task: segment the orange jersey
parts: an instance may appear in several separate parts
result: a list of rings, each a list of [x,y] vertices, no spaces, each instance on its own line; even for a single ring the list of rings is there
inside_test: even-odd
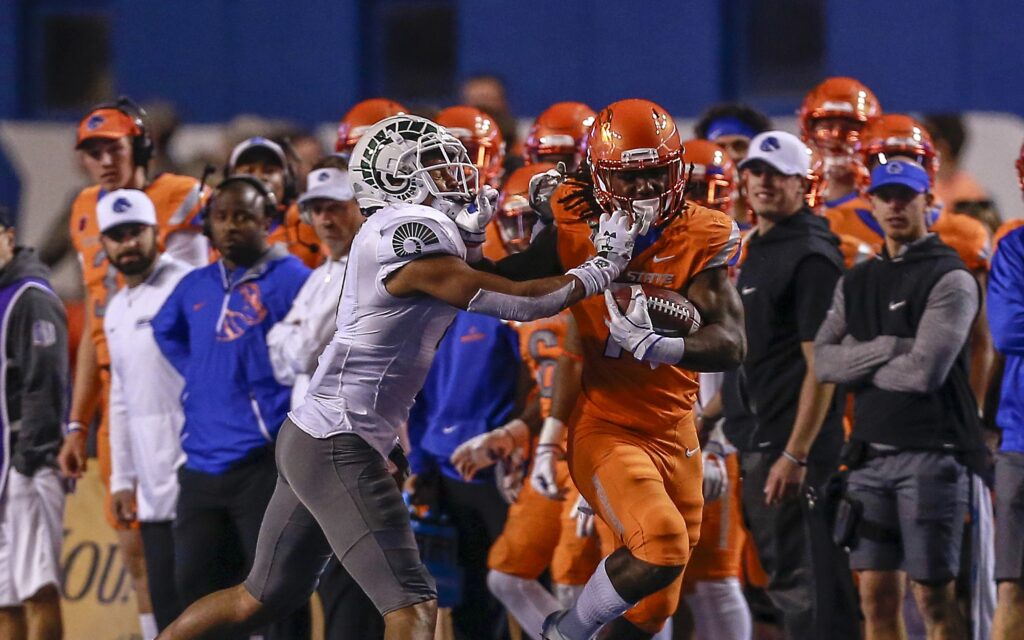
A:
[[[500,236],[500,232],[498,228],[497,220],[493,220],[487,226],[485,232],[486,232],[485,241],[482,248],[483,254],[486,259],[496,262],[508,256],[509,254]]]
[[[102,194],[99,185],[83,189],[73,202],[70,223],[71,237],[81,263],[88,304],[87,312],[91,314],[91,334],[97,348],[97,360],[100,366],[109,366],[110,359],[103,331],[103,319],[108,302],[122,284],[119,274],[108,261],[101,245],[96,206]],[[205,195],[199,193],[199,181],[191,177],[164,173],[157,176],[144,190],[153,203],[157,218],[159,248],[163,250],[169,237],[176,232],[198,233],[201,229],[194,223]]]
[[[520,338],[520,352],[530,369],[531,374],[536,382],[540,400],[541,418],[549,416],[554,386],[554,375],[558,359],[563,353],[569,320],[569,310],[554,316],[520,324],[516,327]]]
[[[853,193],[846,197],[831,201],[826,201],[824,215],[829,223],[830,230],[840,238],[840,248],[843,254],[845,263],[848,268],[880,252],[884,241],[884,234],[873,216],[871,204],[868,200]]]
[[[318,237],[314,228],[302,219],[298,206],[294,204],[287,209],[283,224],[278,225],[268,236],[268,244],[282,243],[291,254],[298,258],[309,267],[313,269],[323,263],[325,256]]]
[[[987,270],[990,256],[990,243],[988,231],[982,223],[975,219],[963,214],[958,214],[944,209],[939,215],[937,220],[931,225],[930,230],[936,233],[943,242],[955,250],[966,265],[971,271]]]
[[[604,297],[598,294],[574,305],[572,311],[580,332],[583,362],[582,384],[584,397],[583,412],[609,421],[643,430],[669,434],[690,413],[695,402],[698,386],[697,373],[673,366],[660,366],[655,369],[625,353],[611,340],[605,322],[607,315]],[[687,209],[666,225],[657,239],[647,249],[639,250],[618,280],[623,283],[643,283],[684,292],[694,276],[707,269],[726,266],[739,248],[741,234],[732,219],[724,213],[688,203]],[[559,218],[558,247],[561,264],[567,268],[576,267],[594,254],[589,225],[577,217],[556,208]]]
[[[1008,221],[1002,224],[996,231],[992,240],[992,253],[994,254],[1000,241],[1011,232],[1024,225],[1024,218],[1021,218]]]

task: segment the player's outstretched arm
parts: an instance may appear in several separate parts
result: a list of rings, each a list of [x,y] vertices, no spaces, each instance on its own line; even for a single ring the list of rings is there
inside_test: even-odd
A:
[[[599,254],[560,276],[517,282],[473,268],[460,258],[449,255],[426,256],[409,263],[393,273],[385,283],[388,292],[397,297],[426,294],[460,308],[509,320],[528,321],[553,315],[583,299],[606,289],[630,260],[637,229],[625,214],[617,212],[611,215],[602,215],[594,241]]]

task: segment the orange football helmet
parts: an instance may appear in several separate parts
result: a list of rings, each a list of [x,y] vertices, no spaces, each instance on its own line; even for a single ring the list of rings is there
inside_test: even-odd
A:
[[[684,209],[685,176],[683,166],[683,149],[676,124],[666,110],[652,102],[640,99],[627,99],[610,104],[599,113],[589,133],[587,158],[593,174],[595,198],[606,209],[623,209],[641,223],[641,233],[645,233],[651,225],[663,225]],[[632,187],[622,185],[637,174],[645,174],[649,183],[658,181],[661,192],[647,198],[637,198],[631,193]]]
[[[472,162],[479,169],[481,181],[496,187],[502,175],[505,155],[505,142],[497,123],[493,118],[481,110],[473,107],[460,105],[446,108],[437,115],[435,121],[463,143]]]
[[[530,206],[528,191],[530,179],[536,175],[555,168],[553,163],[539,162],[523,166],[514,171],[506,181],[498,199],[495,221],[502,242],[509,253],[518,253],[527,248],[532,240],[532,232],[539,219],[538,213]]]
[[[826,155],[840,155],[851,156],[856,151],[860,132],[869,119],[882,113],[880,103],[872,91],[856,79],[845,77],[831,77],[814,87],[806,96],[798,113],[802,137],[806,143]],[[819,126],[824,119],[837,119],[831,126]]]
[[[559,102],[549,107],[537,117],[531,127],[524,146],[524,159],[526,163],[534,163],[546,161],[548,156],[572,156],[573,162],[566,162],[568,172],[573,172],[578,169],[586,154],[585,145],[588,133],[597,115],[588,105],[577,102]]]
[[[884,114],[871,119],[862,131],[860,137],[860,150],[864,165],[871,168],[880,163],[884,163],[893,156],[906,156],[921,164],[927,171],[933,182],[939,165],[939,158],[928,130],[912,117],[902,114]]]
[[[349,110],[339,123],[337,130],[337,137],[335,147],[337,153],[351,154],[352,150],[364,132],[381,120],[391,116],[407,114],[409,110],[398,102],[382,98],[373,98],[358,103]]]
[[[687,167],[687,198],[701,205],[728,213],[733,197],[735,186],[735,167],[726,150],[715,143],[702,139],[691,139],[684,143],[684,163]]]

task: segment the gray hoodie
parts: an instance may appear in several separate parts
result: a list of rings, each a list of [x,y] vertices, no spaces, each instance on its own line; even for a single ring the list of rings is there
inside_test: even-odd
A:
[[[42,466],[53,465],[62,442],[62,427],[68,407],[68,344],[66,315],[62,303],[55,295],[36,288],[29,288],[18,298],[10,312],[6,346],[7,366],[5,391],[12,434],[12,465],[20,473],[31,476]],[[34,277],[49,281],[49,269],[39,261],[33,249],[18,248],[12,260],[0,270],[0,288],[6,287],[23,278]]]

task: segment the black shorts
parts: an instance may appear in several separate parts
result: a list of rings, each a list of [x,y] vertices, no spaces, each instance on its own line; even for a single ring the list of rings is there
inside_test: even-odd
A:
[[[995,515],[996,539],[995,550],[995,580],[1000,581],[1024,581],[1024,453],[1012,452],[1000,452],[997,456],[995,490],[996,496]]]
[[[382,456],[357,434],[345,433],[322,439],[311,437],[287,419],[278,434],[276,456],[278,471],[277,485],[261,525],[255,562],[244,587],[263,604],[275,609],[287,610],[310,597],[332,551],[382,614],[436,598],[435,583],[420,559],[407,508]]]

